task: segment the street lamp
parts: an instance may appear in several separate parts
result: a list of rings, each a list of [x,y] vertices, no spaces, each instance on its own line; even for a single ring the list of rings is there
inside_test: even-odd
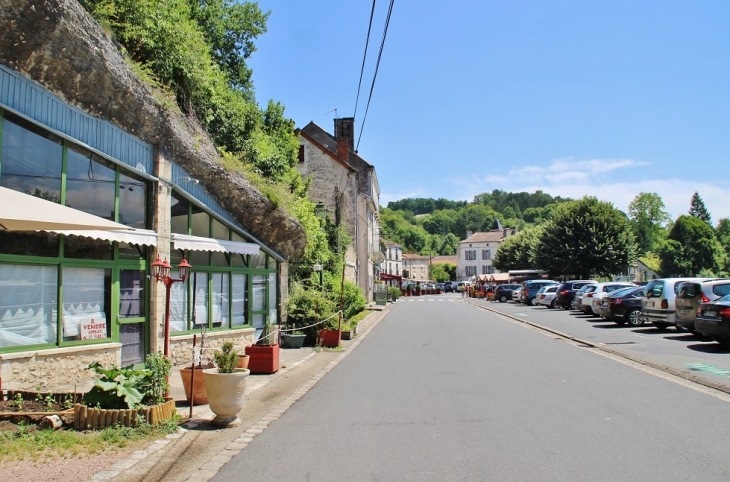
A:
[[[320,284],[320,288],[322,287],[323,283],[323,267],[320,263],[315,263],[312,267],[313,271],[315,272],[319,272]]]
[[[612,281],[613,277],[611,273],[612,271],[612,263],[613,247],[612,245],[608,245],[607,249],[609,256],[609,281]]]
[[[172,285],[176,282],[184,282],[188,277],[192,267],[184,257],[178,266],[178,270],[180,275],[180,279],[175,279],[170,276],[171,266],[167,259],[163,261],[158,257],[151,264],[151,273],[157,280],[164,283],[166,288],[165,320],[164,331],[164,355],[169,357],[170,325],[170,293]]]
[[[327,209],[326,205],[322,202],[318,202],[314,208],[315,216],[320,219],[326,219],[327,215]]]

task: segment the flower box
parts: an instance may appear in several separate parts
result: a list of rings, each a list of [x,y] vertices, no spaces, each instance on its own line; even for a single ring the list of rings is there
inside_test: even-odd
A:
[[[248,345],[244,352],[250,356],[248,368],[252,374],[272,374],[277,372],[279,368],[279,347],[278,343],[273,345]]]

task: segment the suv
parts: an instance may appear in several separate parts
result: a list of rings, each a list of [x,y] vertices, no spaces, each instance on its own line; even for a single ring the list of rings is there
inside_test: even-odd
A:
[[[573,280],[564,282],[559,285],[557,291],[555,305],[565,309],[569,309],[577,291],[587,284],[596,284],[597,282],[593,280]]]
[[[666,278],[651,280],[647,285],[642,298],[641,309],[642,315],[658,329],[663,330],[671,326],[675,325],[676,318],[675,313],[675,300],[681,283],[685,281],[691,281],[700,283],[712,279],[704,278]]]
[[[443,289],[445,293],[450,292],[455,292],[457,288],[456,282],[450,281],[448,281],[443,284]]]
[[[524,304],[529,305],[535,306],[536,304],[535,297],[540,289],[545,286],[550,286],[558,283],[554,281],[550,280],[545,280],[541,279],[539,280],[528,280],[523,282],[522,285],[523,289],[521,293],[521,300]]]
[[[494,299],[499,301],[503,303],[509,300],[513,299],[513,291],[521,287],[519,284],[503,284],[497,286],[494,293]]]
[[[695,320],[697,315],[697,311],[701,303],[707,303],[715,300],[730,293],[730,279],[722,279],[702,282],[692,281],[688,281],[680,283],[675,302],[676,306],[675,325],[678,331],[686,330],[695,333]]]

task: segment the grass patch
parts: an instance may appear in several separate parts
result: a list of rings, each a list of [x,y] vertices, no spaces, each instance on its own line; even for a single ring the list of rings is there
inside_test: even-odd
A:
[[[372,310],[364,310],[349,318],[346,322],[347,323],[351,325],[355,325],[361,321],[366,317],[374,311]]]
[[[36,461],[71,458],[87,455],[100,454],[107,451],[113,452],[123,449],[131,444],[160,438],[177,430],[179,417],[160,424],[154,427],[146,423],[134,428],[124,427],[119,425],[98,431],[79,432],[74,430],[39,430],[35,426],[20,424],[17,431],[0,431],[0,462],[31,460]]]

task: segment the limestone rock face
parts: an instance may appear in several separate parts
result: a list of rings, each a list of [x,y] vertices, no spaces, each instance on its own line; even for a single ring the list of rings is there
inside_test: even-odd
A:
[[[124,60],[117,46],[76,0],[0,0],[0,62],[37,82],[67,102],[90,114],[107,120],[152,145],[171,147],[175,160],[205,187],[208,192],[252,234],[284,257],[295,259],[302,254],[306,241],[304,230],[296,220],[277,208],[242,175],[226,171],[218,161],[219,156],[208,134],[194,120],[164,108],[154,97],[150,88],[135,75]]]

